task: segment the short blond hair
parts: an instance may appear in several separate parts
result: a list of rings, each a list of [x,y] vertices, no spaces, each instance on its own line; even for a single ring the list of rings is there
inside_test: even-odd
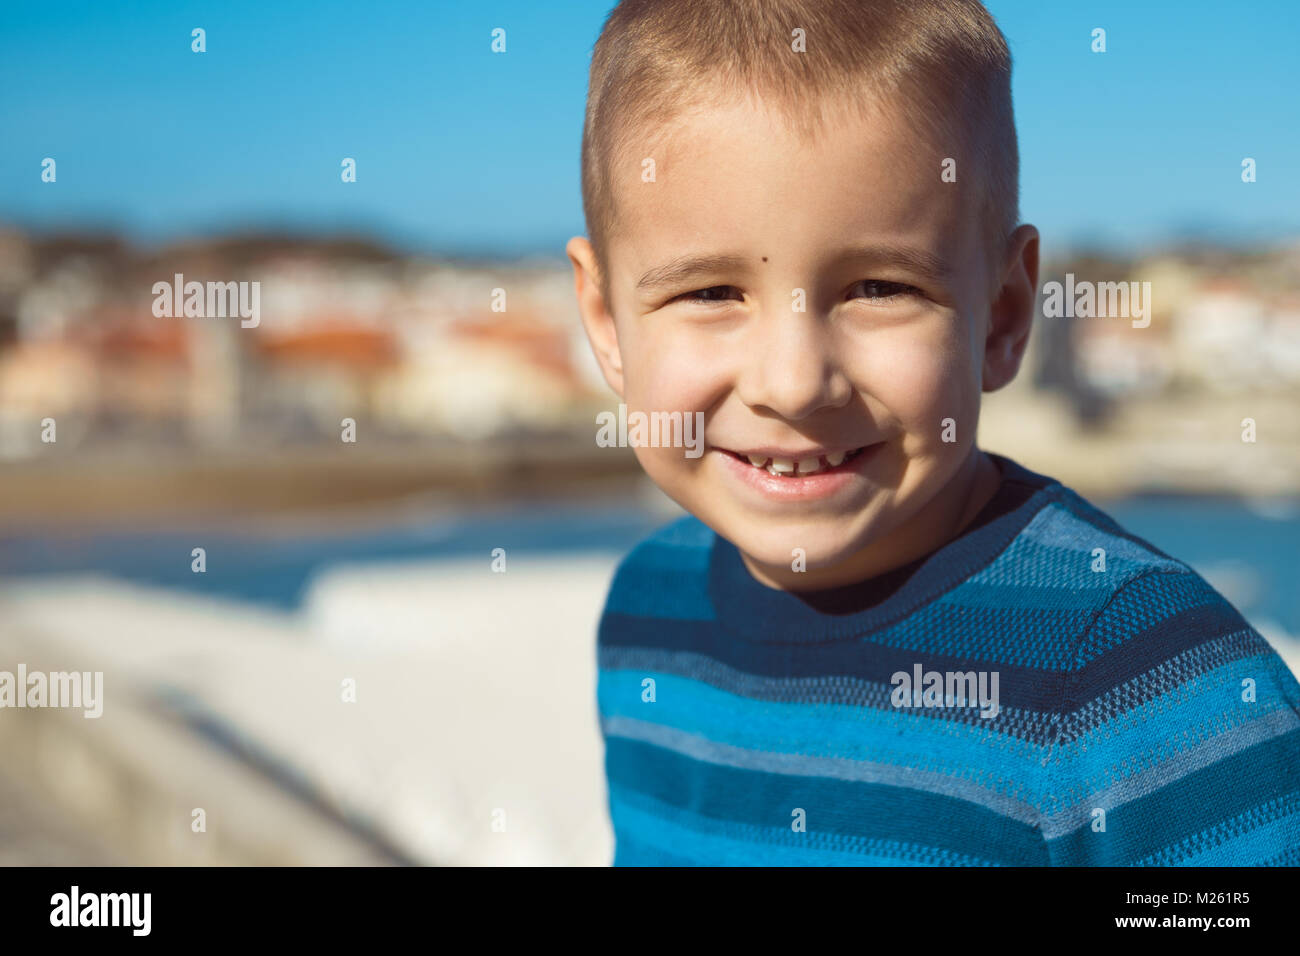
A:
[[[970,177],[971,164],[959,160],[964,182],[983,191],[980,207],[995,266],[999,264],[1001,247],[1018,222],[1018,151],[1010,91],[1011,59],[1006,41],[990,14],[978,0],[621,0],[607,17],[593,52],[581,151],[581,183],[585,217],[607,303],[609,240],[617,221],[613,198],[613,163],[647,127],[662,126],[723,88],[756,93],[804,137],[814,135],[822,121],[821,103],[866,106],[878,97],[905,95],[916,105],[902,112],[921,129],[953,145],[952,155],[971,159],[982,176]],[[796,29],[803,29],[805,52],[792,50]],[[627,177],[640,175],[640,154]]]

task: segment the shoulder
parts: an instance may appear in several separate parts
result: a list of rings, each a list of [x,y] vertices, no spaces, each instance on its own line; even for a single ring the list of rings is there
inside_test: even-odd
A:
[[[605,615],[612,613],[641,616],[675,616],[706,617],[708,568],[716,534],[694,516],[686,515],[658,529],[636,544],[616,567],[605,604]]]
[[[1155,571],[1191,572],[1187,565],[1119,525],[1114,519],[1069,487],[1052,478],[1029,471],[1009,459],[999,457],[1005,485],[1017,487],[1023,496],[1032,497],[1031,516],[1010,542],[980,574],[983,583],[1089,592],[1103,601],[1130,580]]]
[[[1090,561],[1084,613],[1063,664],[1042,827],[1054,862],[1075,865],[1172,865],[1178,863],[1237,865],[1296,860],[1300,829],[1300,685],[1281,656],[1225,597],[1189,566],[1130,533],[1073,492],[1062,488],[1037,516],[1027,538],[1044,552],[1030,562],[1045,579],[1059,576],[1049,555],[1085,552]]]
[[[1121,692],[1132,694],[1141,685],[1141,697],[1180,692],[1184,698],[1207,694],[1220,695],[1222,705],[1259,702],[1266,706],[1251,709],[1256,713],[1275,710],[1289,714],[1288,724],[1300,713],[1300,685],[1280,655],[1224,596],[1193,570],[1156,568],[1129,578],[1100,608],[1075,649],[1064,709],[1068,710],[1087,705],[1090,701]],[[1163,712],[1172,717],[1173,707]]]
[[[1278,692],[1300,694],[1277,654],[1222,595],[1189,565],[1123,527],[1100,508],[1063,484],[1010,464],[1006,480],[1031,485],[1037,498],[1031,517],[995,559],[968,579],[973,600],[986,604],[997,600],[1013,607],[1007,623],[1019,623],[1038,663],[1070,676],[1061,706],[1067,712],[1174,658],[1188,664],[1189,656],[1223,662],[1225,656],[1256,659],[1276,681]]]
[[[1081,610],[1066,670],[1070,672],[1065,703],[1067,711],[1144,675],[1167,689],[1183,681],[1199,679],[1233,661],[1253,661],[1285,707],[1300,709],[1300,687],[1279,655],[1230,602],[1189,565],[1130,532],[1076,492],[1058,482],[1028,473],[1039,485],[1045,501],[1015,540],[983,574],[1001,583],[1062,592],[1052,603]]]
[[[1189,565],[1125,529],[1109,515],[1067,487],[1057,485],[1052,499],[1026,530],[1028,539],[1049,548],[1075,548],[1087,563],[1089,580],[1097,592],[1088,626],[1080,637],[1071,667],[1081,669],[1115,652],[1133,654],[1142,663],[1154,663],[1164,655],[1178,654],[1211,641],[1233,639],[1244,650],[1276,656],[1232,604]]]
[[[1024,486],[1018,491],[1029,498],[1004,542],[988,562],[968,576],[950,601],[976,607],[999,609],[1005,627],[1014,628],[1015,639],[1024,642],[1026,659],[1042,667],[1066,672],[1075,660],[1079,646],[1105,608],[1136,581],[1153,576],[1195,576],[1190,567],[1119,525],[1108,515],[1062,483],[1016,469],[1006,472],[1006,483]]]
[[[1300,685],[1281,656],[1224,597],[1192,570],[1155,569],[1131,578],[1111,596],[1080,640],[1064,685],[1051,759],[1049,815],[1044,827],[1054,861],[1074,865],[1251,865],[1300,861]]]
[[[1050,564],[1054,553],[1080,554],[1087,559],[1089,572],[1097,576],[1093,582],[1111,591],[1118,590],[1122,583],[1142,575],[1154,572],[1191,572],[1190,567],[1122,526],[1107,513],[1071,488],[1055,480],[1013,466],[1015,470],[1008,476],[1008,480],[1029,484],[1038,490],[1042,505],[1017,541],[1023,553],[1022,558],[1036,557],[1040,563]]]
[[[1032,567],[1049,578],[1058,562],[1051,555],[1073,554],[1071,586],[1092,591],[1085,628],[1079,633],[1069,666],[1072,671],[1095,669],[1101,661],[1116,680],[1186,653],[1213,654],[1220,663],[1226,655],[1249,656],[1281,666],[1281,660],[1268,643],[1248,624],[1239,611],[1192,567],[1121,526],[1113,518],[1069,488],[1058,484],[1048,490],[1050,500],[1027,526],[1018,544],[1037,555]],[[1283,666],[1282,671],[1292,686],[1296,683]]]

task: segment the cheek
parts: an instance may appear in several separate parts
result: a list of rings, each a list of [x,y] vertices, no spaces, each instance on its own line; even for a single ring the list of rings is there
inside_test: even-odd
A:
[[[624,397],[629,413],[680,412],[689,415],[699,412],[708,412],[727,388],[730,372],[724,367],[725,357],[716,347],[708,348],[671,328],[650,332],[642,327],[629,337],[624,356]],[[690,458],[681,447],[634,447],[634,454],[649,477],[665,491],[683,503],[679,495],[688,494],[702,465],[703,458]]]
[[[856,343],[844,353],[853,356],[849,374],[857,388],[881,406],[885,415],[910,433],[938,437],[942,419],[951,417],[960,425],[972,412],[978,392],[978,383],[967,342],[950,322],[924,328],[890,330]]]
[[[630,411],[708,411],[721,390],[726,389],[730,371],[725,367],[726,353],[715,344],[693,340],[690,336],[667,329],[655,334],[640,330],[632,336],[624,355],[625,398]]]
[[[648,477],[663,491],[688,510],[692,505],[692,490],[697,487],[697,470],[700,460],[686,458],[681,449],[670,448],[638,447],[633,449],[638,461]]]

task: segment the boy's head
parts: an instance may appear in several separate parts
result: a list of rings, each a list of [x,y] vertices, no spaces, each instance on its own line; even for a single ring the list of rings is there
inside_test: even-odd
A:
[[[689,459],[680,448],[637,448],[640,463],[669,495],[739,547],[752,571],[769,583],[809,589],[849,581],[925,540],[940,534],[961,512],[978,467],[974,441],[980,392],[1001,387],[1015,375],[1027,339],[1037,279],[1037,233],[1017,223],[1017,155],[1006,43],[982,5],[970,0],[624,0],[610,14],[594,52],[582,156],[582,185],[590,241],[576,237],[569,245],[584,324],[607,380],[633,411],[705,413],[705,455]],[[805,556],[807,572],[790,573],[796,548]]]

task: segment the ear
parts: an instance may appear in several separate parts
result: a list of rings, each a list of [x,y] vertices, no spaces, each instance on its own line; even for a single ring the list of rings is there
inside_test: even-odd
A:
[[[1003,387],[1013,380],[1019,369],[1028,340],[1036,307],[1039,269],[1039,232],[1034,226],[1025,224],[1019,226],[1008,239],[1001,280],[991,307],[988,333],[985,341],[982,386],[984,391],[991,392]]]
[[[578,236],[571,239],[566,246],[566,252],[574,268],[575,290],[582,322],[590,344],[606,381],[619,397],[623,397],[623,379],[621,357],[613,315],[601,290],[600,277],[593,248],[587,238]]]

